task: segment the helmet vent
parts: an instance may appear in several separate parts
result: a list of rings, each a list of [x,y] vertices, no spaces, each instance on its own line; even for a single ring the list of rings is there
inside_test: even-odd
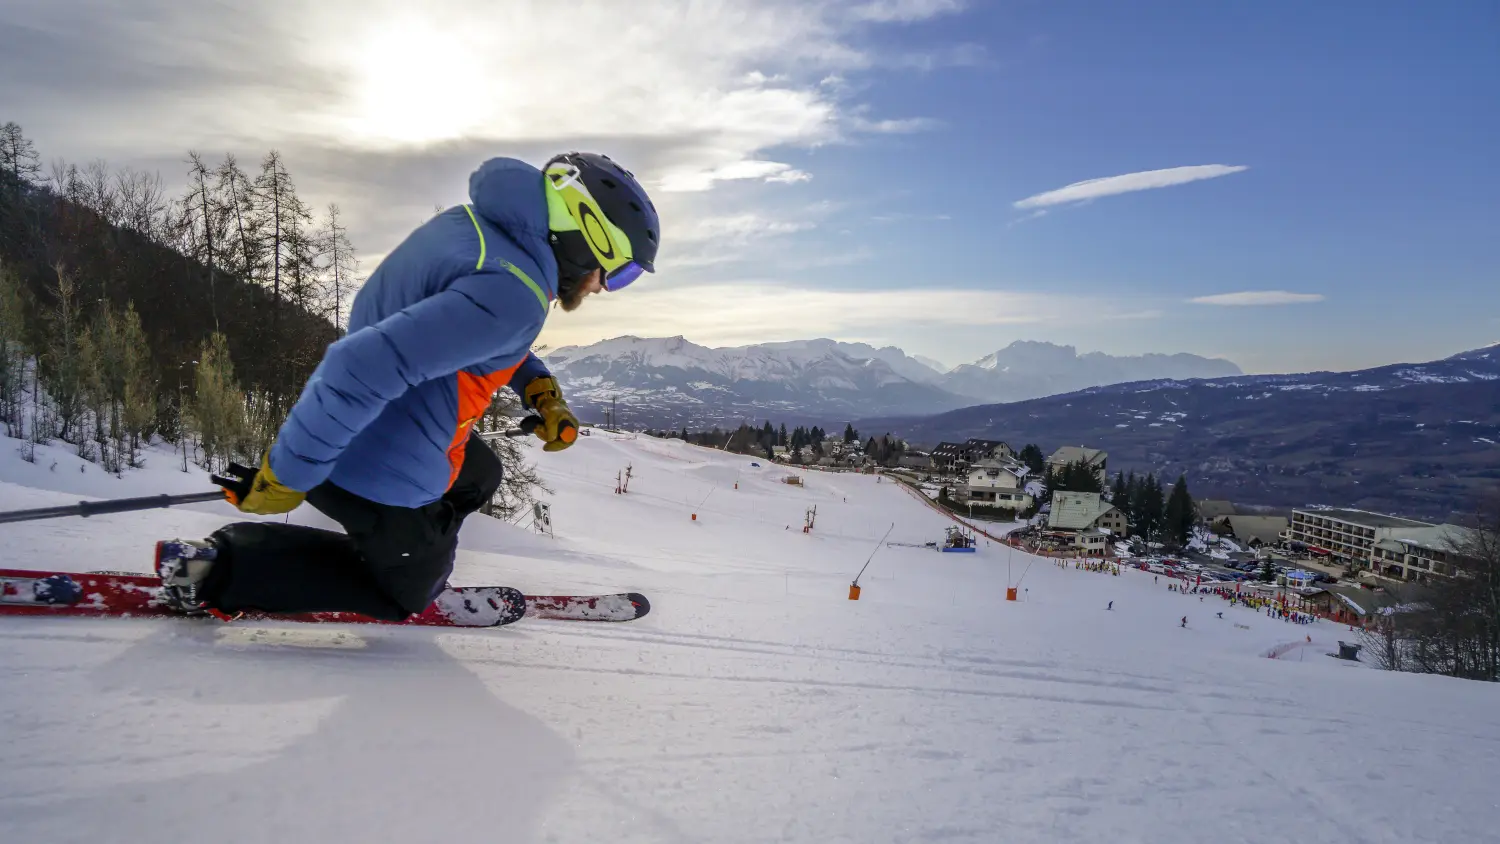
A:
[[[617,184],[612,180],[608,178],[602,178],[601,183],[606,187],[612,190],[616,188]]]

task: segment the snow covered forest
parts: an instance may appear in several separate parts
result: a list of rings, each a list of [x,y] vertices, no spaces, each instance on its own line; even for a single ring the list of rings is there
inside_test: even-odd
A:
[[[336,204],[317,216],[298,196],[286,163],[276,151],[268,152],[252,176],[232,155],[215,164],[193,151],[184,157],[188,188],[180,198],[166,195],[160,175],[132,169],[112,171],[103,160],[80,165],[59,161],[44,167],[42,155],[14,121],[0,126],[0,420],[7,434],[34,444],[58,440],[74,445],[79,455],[116,474],[136,463],[142,445],[156,435],[179,446],[185,459],[213,469],[232,459],[258,459],[329,342],[340,336],[359,268]]]

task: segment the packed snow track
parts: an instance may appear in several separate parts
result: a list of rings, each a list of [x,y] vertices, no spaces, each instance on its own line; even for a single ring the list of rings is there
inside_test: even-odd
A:
[[[0,617],[0,842],[188,841],[826,842],[1254,842],[1490,841],[1500,825],[1500,686],[1388,673],[1326,657],[1349,630],[1325,623],[1301,626],[1169,591],[1148,573],[1103,574],[1067,569],[983,541],[972,556],[897,546],[879,548],[853,602],[846,587],[893,523],[892,543],[940,540],[946,519],[888,480],[808,471],[802,488],[782,483],[788,469],[679,443],[596,433],[559,455],[532,452],[549,486],[554,537],[484,517],[466,525],[455,583],[509,585],[542,594],[642,591],[653,613],[622,626],[524,620],[500,631],[165,620]],[[156,538],[204,535],[238,515],[221,503],[190,508],[0,527],[7,565],[145,570]],[[0,509],[40,507],[99,497],[203,490],[204,475],[177,471],[170,452],[151,452],[147,468],[114,480],[55,446],[23,464],[7,440],[0,447]],[[1260,654],[1311,636],[1275,661]],[[328,526],[306,507],[293,520]],[[613,492],[628,464],[629,493]]]

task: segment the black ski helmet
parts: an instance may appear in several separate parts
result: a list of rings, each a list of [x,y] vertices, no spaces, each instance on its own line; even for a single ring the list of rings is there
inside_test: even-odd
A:
[[[598,268],[610,273],[627,260],[652,273],[659,244],[659,218],[652,202],[634,175],[603,154],[571,152],[552,158],[544,167],[551,222],[551,241],[563,281],[572,280]]]

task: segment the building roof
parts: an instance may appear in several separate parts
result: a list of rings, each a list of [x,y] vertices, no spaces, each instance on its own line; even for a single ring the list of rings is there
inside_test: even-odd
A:
[[[1463,545],[1473,533],[1472,529],[1450,524],[1443,524],[1417,528],[1404,528],[1393,530],[1389,539],[1402,544],[1435,551],[1451,551],[1455,545]]]
[[[1279,540],[1281,532],[1287,529],[1290,523],[1288,518],[1277,516],[1228,515],[1222,518],[1228,522],[1235,537],[1244,542],[1256,540],[1266,544],[1273,544]]]
[[[1045,461],[1049,464],[1063,464],[1081,462],[1090,464],[1104,460],[1108,456],[1103,450],[1077,446],[1063,446],[1056,451]]]
[[[970,448],[976,447],[990,449],[1000,446],[1004,446],[1009,447],[1006,442],[998,440],[990,440],[974,438],[969,438],[963,446]]]
[[[1047,523],[1049,528],[1067,530],[1083,530],[1092,527],[1099,518],[1115,508],[1108,502],[1103,500],[1099,493],[1087,493],[1058,491],[1053,494],[1052,504]]]
[[[970,465],[970,470],[981,469],[996,469],[1008,471],[1019,478],[1024,477],[1029,470],[1025,467],[1013,462],[999,460],[991,458],[985,458]]]
[[[1431,594],[1430,590],[1411,583],[1402,583],[1392,589],[1384,587],[1374,590],[1340,584],[1332,584],[1315,591],[1325,591],[1333,595],[1341,603],[1363,617],[1386,611],[1399,611],[1423,600]]]
[[[1400,517],[1354,509],[1338,508],[1329,508],[1309,509],[1299,508],[1295,511],[1317,517],[1334,519],[1368,528],[1410,528],[1433,527],[1430,523]]]
[[[1231,502],[1224,500],[1203,499],[1195,503],[1200,517],[1206,521],[1213,521],[1221,517],[1235,514],[1235,507]]]

